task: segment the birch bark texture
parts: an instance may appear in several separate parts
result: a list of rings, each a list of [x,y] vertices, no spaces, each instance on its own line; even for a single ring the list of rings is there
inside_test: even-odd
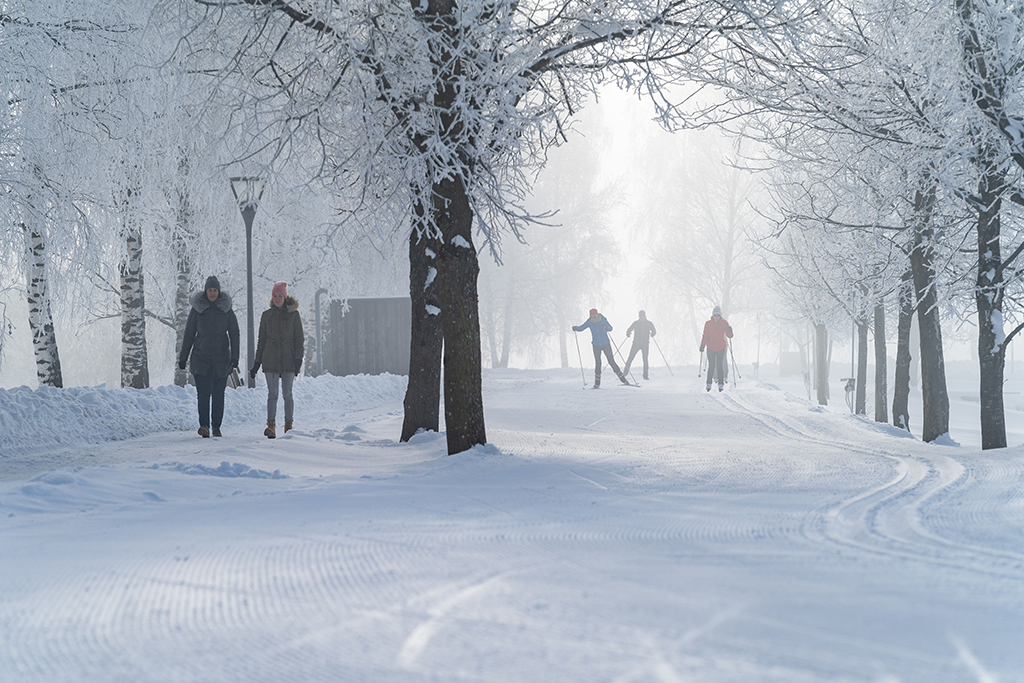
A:
[[[50,303],[50,291],[47,273],[46,240],[44,230],[34,226],[34,218],[28,217],[22,224],[25,241],[26,296],[29,309],[29,325],[31,333],[38,380],[40,384],[58,388],[63,387],[63,380],[61,366]]]

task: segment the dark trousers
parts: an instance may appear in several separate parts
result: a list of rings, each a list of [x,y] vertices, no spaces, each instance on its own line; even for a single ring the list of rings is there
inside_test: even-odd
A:
[[[710,386],[716,377],[719,385],[723,385],[727,377],[726,357],[727,349],[723,349],[719,351],[707,351],[708,358],[707,383]]]
[[[630,353],[625,364],[624,373],[628,373],[631,365],[638,351],[642,352],[643,368],[643,378],[648,380],[649,368],[648,360],[649,354],[649,345],[645,344],[642,345],[634,344],[631,349]]]
[[[599,378],[601,374],[602,364],[602,352],[606,356],[609,364],[617,376],[622,375],[620,368],[615,362],[612,349],[611,344],[606,344],[601,346],[595,345],[593,347],[595,362],[595,377]]]
[[[227,377],[214,377],[206,375],[194,375],[198,401],[198,413],[200,426],[219,429],[221,425],[224,411],[225,392]],[[211,414],[211,402],[212,404],[212,417]]]

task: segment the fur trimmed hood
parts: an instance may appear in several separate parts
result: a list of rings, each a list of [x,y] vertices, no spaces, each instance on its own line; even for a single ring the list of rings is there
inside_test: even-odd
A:
[[[291,313],[299,309],[299,303],[297,299],[289,295],[285,297],[283,309],[288,313]],[[269,307],[273,310],[275,307],[272,298],[269,303]]]
[[[205,290],[201,290],[193,295],[191,302],[191,307],[199,313],[205,312],[211,305],[215,306],[224,312],[229,312],[232,308],[232,300],[231,296],[221,290],[218,297],[215,302],[210,302],[206,296]]]

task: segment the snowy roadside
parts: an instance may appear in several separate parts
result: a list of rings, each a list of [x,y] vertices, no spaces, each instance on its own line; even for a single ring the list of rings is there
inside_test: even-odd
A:
[[[193,431],[197,425],[195,387],[164,386],[141,390],[98,387],[77,387],[58,389],[44,386],[34,390],[24,386],[8,390],[0,388],[0,479],[8,479],[24,470],[16,464],[21,460],[41,461],[61,451],[71,451],[91,445],[128,440],[169,432]],[[306,416],[315,413],[342,413],[354,409],[400,401],[406,388],[407,377],[385,374],[376,376],[360,375],[342,377],[326,376],[302,379],[294,385],[295,400]],[[265,384],[251,390],[242,388],[226,392],[224,428],[227,433],[265,421],[267,392]],[[58,458],[54,465],[63,465]]]

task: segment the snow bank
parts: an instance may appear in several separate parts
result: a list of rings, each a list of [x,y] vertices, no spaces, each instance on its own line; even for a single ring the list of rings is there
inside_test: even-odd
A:
[[[148,389],[109,389],[102,386],[58,389],[44,386],[34,390],[24,386],[8,390],[0,388],[0,454],[8,456],[95,443],[120,440],[168,431],[190,430],[198,426],[195,387],[160,386]],[[402,399],[407,383],[406,376],[384,375],[325,376],[299,379],[294,386],[295,401],[306,412],[339,410],[376,405]],[[253,389],[226,390],[224,426],[263,422],[266,414],[267,387],[263,385]]]

